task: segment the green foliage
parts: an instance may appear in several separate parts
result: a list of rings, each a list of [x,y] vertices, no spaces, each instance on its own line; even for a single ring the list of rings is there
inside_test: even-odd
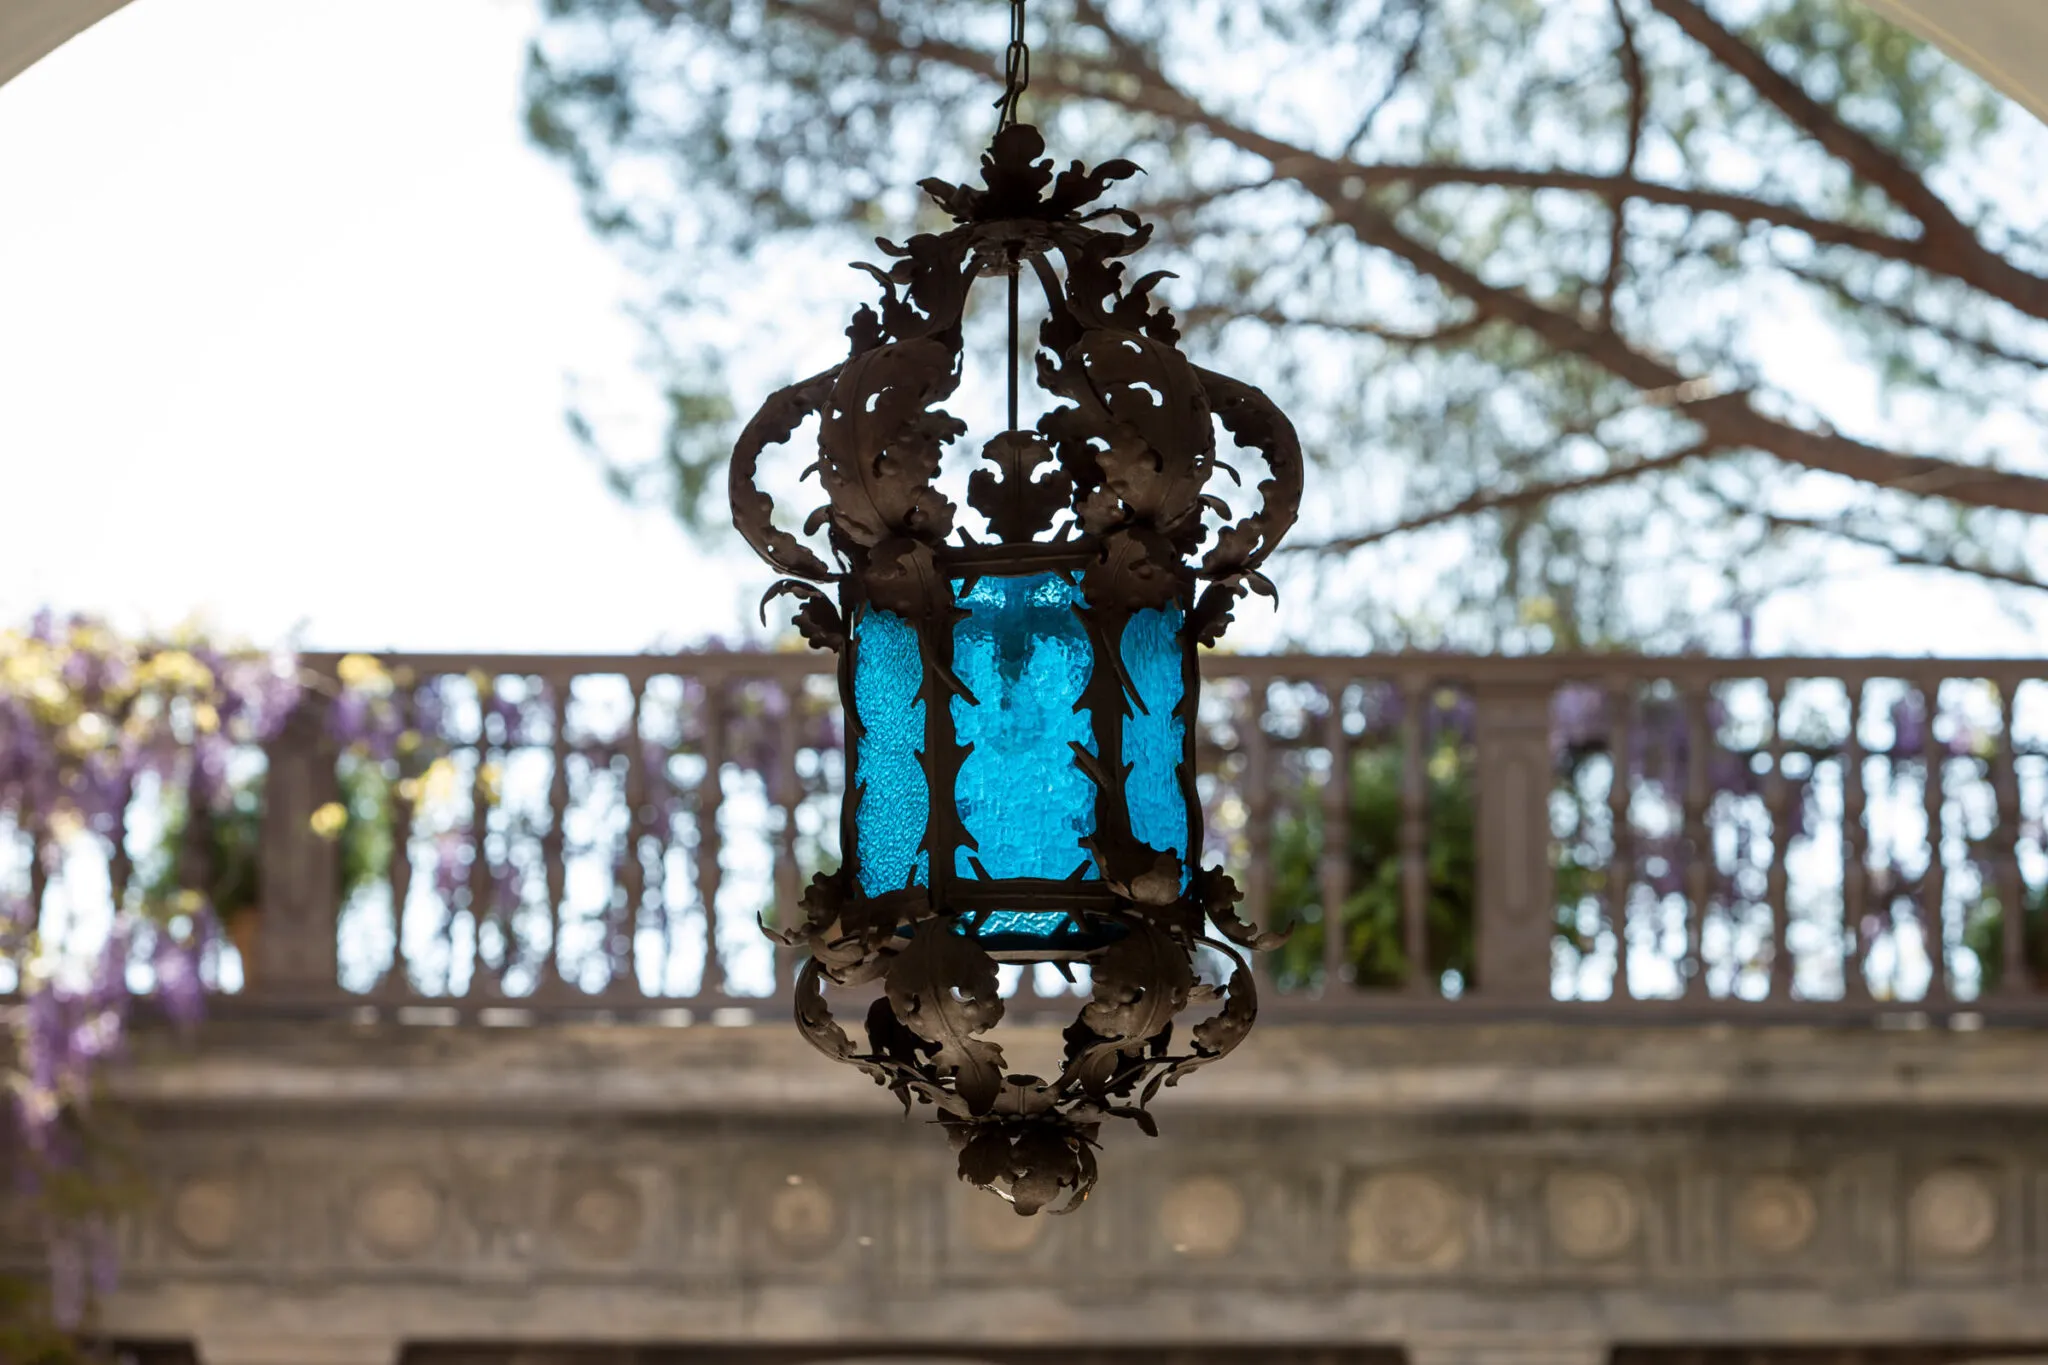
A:
[[[1963,943],[1977,957],[1982,973],[1980,991],[1987,995],[1998,989],[2005,972],[2004,913],[1997,896],[1986,896],[1969,908],[1965,921]],[[2036,981],[2048,980],[2048,888],[2033,888],[2025,894],[2025,922],[2024,941],[2028,963]]]
[[[189,804],[182,796],[167,800],[161,840],[142,862],[141,887],[154,919],[176,914],[188,892],[199,891],[224,926],[261,907],[259,844],[263,820],[263,776],[259,773],[231,785],[224,808],[205,817],[195,837]],[[342,903],[361,887],[387,875],[391,842],[388,792],[391,779],[384,766],[352,752],[341,756],[338,772],[346,818],[337,835]]]
[[[1405,945],[1401,854],[1402,758],[1397,748],[1379,746],[1353,754],[1348,819],[1344,834],[1349,893],[1341,911],[1349,979],[1363,989],[1397,989],[1415,984]],[[1425,760],[1424,868],[1426,961],[1421,981],[1432,992],[1454,980],[1461,990],[1476,984],[1476,819],[1472,758],[1469,748],[1447,733]],[[1292,936],[1273,956],[1275,982],[1283,990],[1315,989],[1323,986],[1325,929],[1322,910],[1323,788],[1306,781],[1285,792],[1284,813],[1276,819],[1271,854],[1275,923],[1297,922]],[[1559,907],[1558,936],[1589,952],[1573,921],[1573,908],[1605,894],[1609,868],[1586,850],[1566,841],[1558,849],[1552,876],[1553,903]],[[1560,776],[1557,793],[1569,802],[1586,800],[1574,773]]]
[[[1341,911],[1347,961],[1357,986],[1396,989],[1412,980],[1404,941],[1401,847],[1401,756],[1397,750],[1373,749],[1354,754],[1345,848],[1350,893]],[[1476,891],[1474,806],[1470,769],[1448,738],[1427,763],[1427,820],[1425,832],[1427,980],[1433,986],[1451,971],[1466,983],[1473,979]],[[1293,935],[1273,956],[1274,978],[1282,990],[1298,990],[1322,984],[1325,934],[1320,883],[1324,827],[1320,788],[1308,784],[1289,794],[1286,814],[1276,820],[1271,854],[1275,923],[1297,922]]]
[[[208,902],[222,924],[229,924],[259,907],[259,851],[262,811],[262,783],[260,777],[231,786],[224,810],[202,813],[196,831],[190,802],[183,793],[166,798],[161,841],[142,864],[141,888],[153,919],[162,920],[180,911],[194,894]]]
[[[120,1110],[100,1102],[88,1111],[73,1107],[60,1115],[53,1133],[66,1159],[59,1161],[20,1146],[5,1153],[20,1165],[0,1175],[10,1183],[11,1213],[25,1226],[40,1226],[52,1237],[73,1239],[86,1265],[66,1271],[67,1292],[81,1297],[87,1321],[74,1322],[53,1303],[58,1277],[46,1272],[35,1276],[0,1274],[0,1365],[108,1365],[112,1355],[95,1341],[89,1327],[92,1305],[88,1279],[111,1267],[114,1226],[148,1204],[152,1192],[138,1158],[143,1136]]]
[[[58,1329],[51,1320],[45,1279],[0,1274],[0,1360],[12,1365],[92,1365],[91,1358],[74,1334]]]
[[[337,770],[345,819],[337,835],[340,884],[338,904],[346,905],[357,890],[383,880],[389,871],[394,835],[392,825],[392,787],[396,784],[390,766],[354,752],[343,753]]]

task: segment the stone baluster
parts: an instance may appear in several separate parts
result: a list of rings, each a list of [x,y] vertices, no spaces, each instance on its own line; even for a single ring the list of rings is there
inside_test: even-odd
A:
[[[339,850],[335,840],[315,829],[315,812],[340,799],[336,746],[329,731],[327,698],[309,689],[268,747],[263,819],[259,840],[261,920],[254,942],[254,962],[245,964],[249,993],[293,1001],[337,994],[337,920],[339,909]]]
[[[1549,805],[1552,763],[1550,744],[1551,684],[1509,677],[1475,687],[1476,717],[1478,896],[1476,932],[1476,992],[1492,1003],[1541,1003],[1550,997],[1553,905]]]

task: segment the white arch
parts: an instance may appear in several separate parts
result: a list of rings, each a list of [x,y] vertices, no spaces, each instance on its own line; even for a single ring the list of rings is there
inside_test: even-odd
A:
[[[0,4],[0,86],[79,33],[126,4],[131,0],[7,0]]]
[[[1863,0],[1871,8],[1936,44],[2042,119],[2048,122],[2048,5],[2038,0]]]

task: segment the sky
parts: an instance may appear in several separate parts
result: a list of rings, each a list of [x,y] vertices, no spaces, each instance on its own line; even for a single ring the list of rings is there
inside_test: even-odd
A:
[[[294,634],[320,647],[629,651],[734,631],[743,612],[732,567],[695,552],[666,514],[624,506],[567,432],[562,416],[569,375],[633,392],[636,331],[621,315],[624,275],[584,228],[568,179],[523,142],[518,83],[535,9],[529,0],[139,0],[0,89],[0,621],[17,621],[42,604],[98,610],[130,624],[171,624],[196,611],[227,632],[268,646]]]
[[[95,610],[129,626],[165,626],[196,614],[230,637],[321,648],[634,652],[745,632],[764,575],[729,542],[704,553],[659,508],[631,509],[612,494],[561,418],[572,377],[629,431],[656,421],[634,362],[639,333],[622,311],[632,282],[583,225],[568,178],[524,141],[518,92],[533,0],[138,0],[0,90],[0,621],[19,621],[41,605]],[[1756,624],[1760,652],[2037,653],[2048,640],[2043,610],[2002,611],[1992,596],[1847,552],[1827,585],[1773,602]],[[1871,383],[1814,328],[1785,332],[1781,363],[1860,406]],[[1251,620],[1240,643],[1255,648],[1270,630]]]

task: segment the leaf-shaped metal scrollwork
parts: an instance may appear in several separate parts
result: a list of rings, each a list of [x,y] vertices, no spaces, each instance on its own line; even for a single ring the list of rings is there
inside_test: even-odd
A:
[[[1290,421],[1264,393],[1249,384],[1206,370],[1197,370],[1219,420],[1241,446],[1259,451],[1270,473],[1256,488],[1261,500],[1258,510],[1219,530],[1216,543],[1203,558],[1201,573],[1212,581],[1197,606],[1192,624],[1201,643],[1213,643],[1230,621],[1232,606],[1249,591],[1276,597],[1272,583],[1258,570],[1297,519],[1304,480],[1304,463],[1298,437]]]
[[[762,623],[766,625],[766,610],[769,603],[780,596],[794,595],[803,601],[792,621],[806,641],[815,648],[839,651],[846,645],[846,625],[838,609],[828,596],[812,584],[796,579],[783,579],[772,585],[762,598],[760,608]]]
[[[1004,1010],[994,961],[972,940],[952,932],[946,924],[932,922],[913,934],[910,944],[899,952],[885,975],[887,998],[896,1016],[909,1031],[937,1047],[929,1064],[935,1074],[949,1078],[971,1114],[985,1114],[993,1108],[1003,1086],[1003,1054],[996,1044],[980,1036],[999,1022]]]
[[[1143,526],[1117,530],[1101,536],[1099,553],[1083,572],[1083,591],[1091,604],[1100,607],[1117,607],[1129,611],[1161,607],[1177,599],[1188,574],[1168,539],[1158,531]]]
[[[936,543],[950,534],[954,507],[931,483],[939,468],[944,445],[965,431],[964,422],[930,406],[950,395],[956,385],[955,353],[939,342],[925,339],[877,347],[849,360],[835,378],[821,424],[822,479],[836,527],[858,544],[871,546],[898,534]]]
[[[1086,1045],[1068,1064],[1063,1080],[1071,1079],[1093,1095],[1106,1094],[1127,1054],[1140,1058],[1147,1044],[1170,1028],[1176,1016],[1186,1008],[1195,982],[1187,948],[1150,923],[1139,922],[1121,939],[1104,950],[1093,967],[1092,998],[1082,1010],[1079,1023],[1097,1040]]]
[[[1261,501],[1259,509],[1219,535],[1217,546],[1204,557],[1203,572],[1212,577],[1258,569],[1296,522],[1304,485],[1304,460],[1298,436],[1290,420],[1260,389],[1227,376],[1197,368],[1196,372],[1218,420],[1240,446],[1258,451],[1270,473],[1257,487]]]
[[[1005,542],[1023,542],[1050,528],[1056,516],[1069,507],[1073,490],[1072,478],[1057,468],[1034,480],[1033,470],[1055,458],[1053,448],[1033,433],[1014,431],[998,434],[985,445],[982,454],[996,469],[975,471],[969,478],[968,503],[987,518],[991,532]]]
[[[1210,923],[1231,942],[1253,951],[1269,951],[1282,945],[1291,934],[1291,929],[1279,932],[1263,931],[1239,917],[1235,911],[1242,895],[1233,878],[1219,868],[1203,868],[1193,873],[1190,894]]]
[[[1065,1115],[1050,1113],[1027,1118],[975,1123],[942,1120],[959,1155],[958,1166],[961,1179],[1008,1199],[1018,1214],[1027,1216],[1042,1211],[1060,1215],[1078,1208],[1095,1186],[1099,1174],[1093,1152],[1098,1125],[1076,1121]]]
[[[768,447],[786,442],[800,424],[823,405],[840,370],[837,366],[784,388],[771,396],[742,432],[729,466],[729,495],[735,527],[759,556],[780,571],[798,578],[822,581],[832,576],[829,567],[816,554],[789,533],[774,526],[774,503],[770,496],[758,488],[756,481],[760,456]]]

